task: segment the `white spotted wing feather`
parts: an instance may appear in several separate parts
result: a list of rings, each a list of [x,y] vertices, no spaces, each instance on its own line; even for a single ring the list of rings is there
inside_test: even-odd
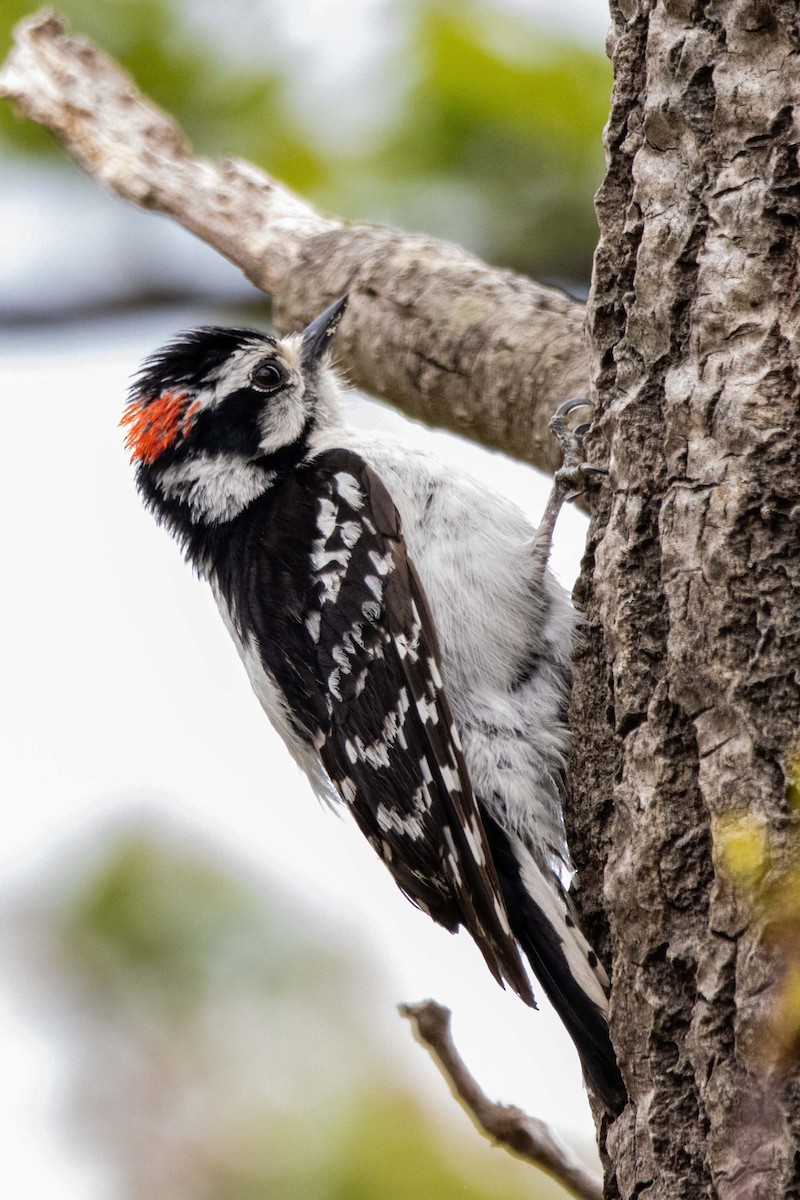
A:
[[[450,931],[464,925],[474,938],[494,975],[532,1003],[530,984],[510,928],[503,898],[442,680],[436,636],[421,583],[407,553],[397,509],[377,475],[353,452],[335,448],[322,453],[272,490],[263,517],[237,562],[247,561],[247,578],[242,580],[237,563],[232,564],[238,608],[231,616],[241,645],[258,648],[263,679],[253,681],[261,695],[269,678],[284,697],[279,716],[289,715],[291,727],[283,736],[316,752],[331,783],[405,894]]]

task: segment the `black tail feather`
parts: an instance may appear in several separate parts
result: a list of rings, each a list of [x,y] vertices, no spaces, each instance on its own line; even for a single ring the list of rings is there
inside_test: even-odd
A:
[[[626,1103],[627,1095],[610,1038],[605,1014],[576,978],[570,967],[561,934],[525,886],[520,866],[508,836],[481,804],[481,813],[506,904],[513,934],[529,961],[534,974],[554,1007],[576,1046],[587,1084],[612,1115],[617,1115]]]

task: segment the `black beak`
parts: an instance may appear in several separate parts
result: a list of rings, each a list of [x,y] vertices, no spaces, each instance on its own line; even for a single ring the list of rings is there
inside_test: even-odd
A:
[[[348,296],[346,293],[332,304],[320,315],[306,327],[302,334],[302,358],[303,366],[307,367],[317,363],[328,347],[339,325],[348,303]]]

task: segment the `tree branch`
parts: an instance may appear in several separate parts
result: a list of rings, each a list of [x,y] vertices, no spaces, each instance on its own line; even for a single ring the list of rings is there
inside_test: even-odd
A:
[[[488,1099],[459,1056],[450,1031],[450,1010],[430,1000],[420,1003],[399,1006],[400,1014],[410,1021],[416,1038],[429,1052],[449,1084],[454,1095],[460,1102],[479,1130],[491,1140],[523,1160],[545,1171],[582,1200],[602,1200],[602,1186],[579,1165],[571,1160],[566,1150],[557,1144],[546,1125],[514,1106],[501,1105]]]
[[[558,463],[558,450],[547,429],[547,419],[560,400],[588,391],[583,305],[524,278],[491,268],[450,243],[367,225],[348,226],[322,216],[308,203],[253,166],[231,158],[217,163],[196,156],[176,122],[144,97],[121,67],[86,39],[70,37],[54,15],[41,12],[17,27],[16,43],[0,73],[0,95],[13,101],[18,112],[49,128],[87,173],[123,198],[172,217],[238,265],[255,285],[272,296],[274,321],[281,332],[301,327],[335,297],[349,290],[352,299],[336,345],[354,383],[424,421],[450,428],[551,471]]]

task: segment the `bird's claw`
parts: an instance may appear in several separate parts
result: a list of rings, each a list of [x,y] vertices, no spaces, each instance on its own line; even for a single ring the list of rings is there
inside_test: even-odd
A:
[[[567,414],[580,407],[594,408],[593,402],[584,397],[573,397],[561,403],[550,418],[549,427],[561,446],[563,457],[563,464],[555,473],[555,481],[567,493],[567,489],[573,489],[564,497],[569,503],[584,493],[587,477],[608,474],[607,469],[585,463],[583,456],[583,443],[585,435],[591,427],[591,421],[583,422],[571,429],[566,421]]]
[[[587,398],[583,397],[571,397],[560,404],[552,414],[551,421],[563,418],[576,408],[581,407],[594,407],[593,402]]]
[[[593,408],[592,402],[583,397],[574,397],[562,402],[556,409],[549,420],[549,428],[558,441],[562,450],[564,468],[573,468],[583,461],[583,436],[591,423],[585,422],[572,429],[568,424],[566,418],[575,408],[586,407]]]

